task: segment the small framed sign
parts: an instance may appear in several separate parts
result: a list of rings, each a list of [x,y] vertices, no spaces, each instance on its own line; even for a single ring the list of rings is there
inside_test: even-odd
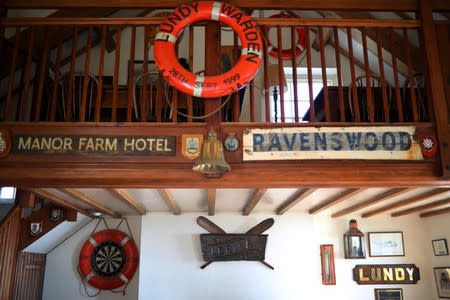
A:
[[[324,245],[320,245],[321,258],[322,276],[322,284],[325,285],[335,285],[336,283],[335,269],[334,260],[334,254],[333,245],[331,244],[326,244]]]
[[[401,232],[368,232],[369,246],[369,254],[371,257],[390,256],[404,256],[403,233]]]
[[[435,257],[436,256],[444,256],[449,255],[446,238],[445,240],[444,238],[442,239],[436,239],[432,241],[432,243]]]
[[[393,289],[375,289],[375,300],[403,300],[403,292],[401,288],[397,288]]]

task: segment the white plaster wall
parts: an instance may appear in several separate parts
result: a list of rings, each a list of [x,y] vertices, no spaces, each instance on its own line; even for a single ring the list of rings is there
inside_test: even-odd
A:
[[[426,249],[427,256],[429,257],[429,265],[427,269],[423,271],[423,275],[429,277],[432,282],[431,284],[432,294],[432,299],[435,300],[440,299],[437,295],[436,285],[434,279],[433,267],[450,267],[450,256],[434,256],[432,245],[432,240],[437,239],[445,238],[447,240],[447,244],[449,245],[450,239],[450,216],[447,214],[443,214],[445,215],[436,216],[425,219],[425,226],[429,234],[424,242],[424,246]]]
[[[374,299],[374,289],[384,287],[398,287],[403,288],[405,300],[432,300],[434,285],[429,273],[430,265],[430,240],[424,220],[416,216],[396,218],[387,217],[375,217],[367,219],[358,219],[359,228],[364,232],[373,231],[403,231],[406,256],[402,257],[372,258],[353,260],[344,259],[342,236],[347,229],[350,216],[346,218],[333,219],[328,216],[316,216],[305,214],[288,214],[281,216],[275,216],[275,225],[267,231],[269,236],[265,260],[276,268],[272,270],[257,262],[215,262],[202,271],[199,267],[204,263],[201,256],[199,234],[207,232],[196,224],[197,214],[188,213],[177,216],[161,213],[151,213],[142,218],[141,254],[139,299],[178,300],[201,300],[218,299],[249,300],[253,299],[264,300],[280,299],[284,300],[313,299],[331,299],[350,300]],[[420,269],[423,278],[415,285],[371,285],[365,286],[356,284],[352,278],[352,270],[356,264],[402,264],[413,263]],[[220,214],[209,218],[229,233],[243,233],[264,219],[273,215],[255,214],[245,217],[234,214]],[[337,286],[325,286],[321,284],[319,244],[334,243]],[[450,229],[446,226],[447,237]]]
[[[81,247],[93,231],[98,221],[94,220],[48,254],[47,258],[42,300],[71,300],[94,299],[92,300],[138,299],[139,273],[139,268],[127,287],[125,296],[120,293],[113,293],[105,290],[95,297],[87,297],[77,269]],[[130,226],[133,237],[139,249],[140,245],[141,221],[141,217],[128,217],[127,219]],[[121,219],[107,219],[108,228],[116,228]],[[118,229],[128,233],[128,230],[124,221]],[[87,289],[89,294],[95,294],[96,290],[88,286]],[[97,231],[105,229],[104,225],[102,222],[98,227]]]

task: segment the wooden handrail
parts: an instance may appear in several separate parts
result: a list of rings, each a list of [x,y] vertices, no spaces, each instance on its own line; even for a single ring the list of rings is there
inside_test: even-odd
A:
[[[387,27],[394,28],[419,28],[422,23],[418,20],[397,20],[355,19],[331,19],[313,18],[309,19],[291,18],[253,18],[258,25],[281,26],[320,26],[329,27],[333,26],[342,27],[360,27],[383,28]],[[0,24],[6,26],[16,26],[20,25],[27,26],[50,26],[73,25],[75,24],[79,26],[98,25],[158,25],[165,19],[160,17],[150,17],[146,18],[142,17],[130,18],[34,18],[5,18],[1,20]]]

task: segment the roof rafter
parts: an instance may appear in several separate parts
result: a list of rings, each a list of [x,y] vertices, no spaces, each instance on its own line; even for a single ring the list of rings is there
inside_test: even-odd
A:
[[[105,206],[101,205],[97,202],[89,197],[85,194],[75,189],[71,188],[61,188],[63,189],[58,189],[62,192],[94,208],[100,212],[104,214],[106,214],[116,218],[120,218],[121,216],[120,214],[112,210]]]
[[[216,194],[217,190],[215,189],[208,189],[207,192],[208,210],[208,214],[209,216],[213,216],[215,213]]]
[[[244,208],[243,211],[243,215],[248,216],[250,213],[262,198],[266,192],[268,190],[266,189],[257,189],[253,196],[248,202]]]
[[[391,210],[417,202],[425,200],[428,198],[440,195],[445,193],[449,191],[450,190],[449,188],[445,188],[443,189],[435,189],[421,194],[406,200],[394,203],[362,214],[362,217],[365,218],[370,217],[383,212]]]
[[[77,211],[83,214],[92,218],[96,217],[93,213],[82,207],[72,203],[63,198],[48,191],[41,189],[34,188],[30,189],[26,189],[34,193],[38,196],[52,202],[57,204]]]
[[[123,189],[111,189],[110,192],[121,200],[126,204],[133,208],[133,209],[141,215],[142,215],[146,214],[146,210],[141,203],[140,203],[133,197]]]
[[[448,199],[445,199],[437,201],[423,205],[414,207],[412,208],[399,211],[395,212],[391,214],[392,217],[396,217],[405,215],[420,211],[426,210],[428,209],[437,207],[449,204],[450,202],[450,198],[446,198]]]
[[[309,210],[310,215],[311,214],[315,214],[320,212],[346,200],[360,193],[365,190],[367,189],[364,188],[352,188],[344,191],[340,193],[334,197],[324,202],[317,205]]]
[[[158,189],[158,192],[174,215],[179,215],[181,214],[181,210],[178,205],[175,198],[169,189]]]
[[[333,219],[334,218],[342,216],[356,211],[386,200],[391,199],[394,197],[401,195],[414,189],[410,188],[395,188],[387,191],[379,195],[374,196],[373,198],[346,208],[332,214]]]
[[[281,215],[283,214],[290,209],[313,193],[318,189],[316,188],[306,188],[296,193],[281,205],[277,208],[276,213],[277,215]]]

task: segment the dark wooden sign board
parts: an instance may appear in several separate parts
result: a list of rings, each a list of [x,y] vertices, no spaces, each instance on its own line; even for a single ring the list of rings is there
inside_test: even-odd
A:
[[[353,279],[359,284],[416,284],[420,278],[420,273],[418,268],[413,264],[387,264],[383,265],[356,265],[353,271]]]

